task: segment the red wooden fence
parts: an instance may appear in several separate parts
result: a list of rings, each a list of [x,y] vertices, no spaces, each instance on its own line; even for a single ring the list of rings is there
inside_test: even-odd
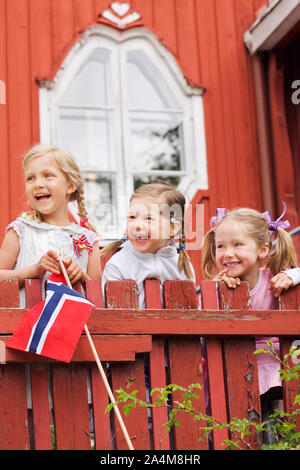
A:
[[[280,336],[281,353],[287,352],[293,341],[300,337],[300,287],[291,289],[282,296],[280,311],[250,311],[248,286],[244,284],[235,290],[227,289],[225,285],[209,281],[201,281],[201,294],[202,308],[198,309],[199,299],[193,283],[189,281],[169,281],[164,284],[164,308],[161,307],[159,281],[147,280],[145,284],[147,309],[138,311],[137,289],[133,281],[116,281],[107,283],[106,294],[107,308],[102,308],[100,281],[86,282],[87,297],[96,305],[87,324],[101,360],[107,365],[106,369],[113,391],[121,387],[128,390],[139,389],[139,398],[146,399],[147,391],[145,377],[150,383],[150,388],[161,387],[169,383],[185,386],[196,382],[204,385],[202,356],[206,355],[211,414],[223,422],[235,417],[260,420],[260,406],[254,336]],[[94,434],[94,449],[128,449],[117,420],[104,411],[109,402],[107,394],[96,366],[86,336],[82,335],[70,364],[62,363],[31,354],[5,348],[5,343],[15,329],[27,309],[18,308],[18,281],[0,281],[0,449],[51,449],[51,428],[55,438],[55,449],[91,449],[91,434]],[[227,436],[226,430],[214,432],[211,441],[198,442],[200,425],[187,414],[179,416],[180,424],[166,437],[162,426],[167,420],[167,409],[154,409],[150,420],[146,408],[134,408],[124,421],[135,449],[178,449],[222,449],[221,443]],[[39,281],[26,281],[27,308],[41,300],[41,287]],[[291,411],[295,386],[283,384],[285,409]],[[196,408],[206,412],[204,391],[202,389]],[[252,445],[257,446],[256,437],[251,435]]]

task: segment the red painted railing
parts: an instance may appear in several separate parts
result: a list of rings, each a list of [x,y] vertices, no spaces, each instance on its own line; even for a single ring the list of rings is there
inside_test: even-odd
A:
[[[148,279],[145,283],[146,310],[139,310],[135,281],[112,281],[106,285],[106,308],[102,308],[100,281],[86,282],[86,295],[96,305],[87,324],[100,358],[104,362],[113,393],[120,387],[126,390],[138,390],[140,399],[146,399],[147,391],[146,382],[150,382],[150,388],[162,387],[169,383],[185,386],[198,382],[204,387],[203,364],[207,369],[210,413],[223,423],[234,417],[260,420],[261,415],[254,338],[258,336],[279,336],[282,355],[288,351],[293,341],[300,338],[300,287],[291,289],[281,297],[279,311],[250,311],[248,286],[244,284],[234,290],[210,281],[201,281],[201,306],[193,283],[189,281],[169,281],[164,283],[164,308],[161,308],[160,282]],[[39,280],[26,281],[27,309],[18,308],[18,285],[16,280],[0,281],[0,449],[51,449],[55,435],[55,449],[92,449],[91,433],[94,437],[94,448],[104,450],[128,448],[117,421],[105,412],[109,399],[86,338],[82,335],[70,364],[60,363],[32,354],[5,348],[5,343],[27,310],[41,299],[41,286]],[[168,420],[166,408],[154,409],[150,418],[146,409],[136,407],[127,418],[123,416],[134,449],[222,449],[221,442],[228,436],[226,430],[215,431],[211,441],[198,442],[200,424],[187,414],[179,415],[180,424],[166,438],[162,424]],[[283,385],[285,411],[291,411],[296,387],[290,382]],[[197,408],[206,413],[204,388],[197,403]],[[254,434],[250,441],[256,446],[256,438]]]

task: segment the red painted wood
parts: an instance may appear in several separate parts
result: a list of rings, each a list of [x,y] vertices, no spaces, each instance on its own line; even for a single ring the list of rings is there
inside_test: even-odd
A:
[[[294,404],[295,397],[298,392],[298,381],[294,379],[288,382],[284,381],[282,382],[283,390],[283,397],[284,409],[286,412],[290,412],[294,411],[299,406]],[[300,286],[295,287],[287,291],[280,297],[279,306],[281,310],[297,309],[300,310]],[[280,337],[280,346],[281,360],[289,351],[291,346],[294,345],[299,348],[300,344],[300,340],[299,336],[297,337]],[[299,364],[299,357],[295,360],[289,358],[289,363],[290,367],[294,367],[294,366]],[[299,432],[300,426],[300,416],[299,415],[295,418],[297,425]],[[299,312],[299,320],[300,318],[300,311]]]
[[[255,349],[255,338],[244,338],[236,336],[224,339],[224,353],[226,376],[228,395],[228,403],[229,419],[236,417],[246,418],[250,421],[261,421],[261,415],[260,398],[259,394],[257,365],[254,353]],[[250,308],[249,293],[249,288],[247,284],[243,282],[240,286],[234,289],[229,289],[223,282],[219,284],[219,300],[220,308],[225,309],[229,309]],[[250,444],[254,447],[259,446],[254,432],[247,439]]]
[[[135,353],[148,352],[152,350],[152,335],[92,335],[92,339],[93,341],[99,356],[104,361],[135,361]],[[8,348],[6,350],[6,362],[31,362],[35,363],[40,362],[57,362],[56,360],[32,353],[20,351]],[[94,362],[94,357],[87,338],[83,335],[80,339],[72,357],[72,362]],[[10,339],[10,336],[1,336],[1,340],[4,345]]]
[[[121,365],[116,363],[111,364],[110,368],[113,393],[120,388],[139,391],[139,396],[142,400],[146,400],[144,368],[144,359],[143,355],[136,355],[136,362]],[[136,283],[132,281],[111,281],[106,284],[106,304],[115,308],[120,308],[124,307],[131,308],[135,308],[138,304],[138,300]],[[132,410],[129,417],[125,418],[122,409],[120,411],[123,417],[126,428],[135,450],[149,448],[149,435],[147,417],[147,412],[145,408],[138,407]],[[116,440],[117,450],[128,449],[128,446],[121,430],[118,420],[115,418]]]
[[[17,279],[10,279],[6,280],[0,280],[0,307],[19,307],[19,288]]]
[[[112,363],[111,366],[111,380],[114,396],[117,396],[116,390],[120,388],[126,391],[138,390],[139,392],[138,397],[145,401],[146,399],[144,368],[144,358],[142,355],[138,355],[135,362],[126,364]],[[142,407],[133,408],[128,417],[125,417],[121,405],[119,405],[120,412],[123,418],[126,428],[135,450],[142,450],[150,448],[147,414],[146,408]],[[116,441],[117,450],[128,450],[128,446],[126,442],[117,419],[115,417]]]
[[[53,397],[54,406],[55,428],[56,450],[86,450],[91,449],[87,389],[86,366],[82,365],[72,365],[58,364],[51,367],[52,371]]]
[[[200,337],[182,337],[168,339],[169,371],[170,383],[186,387],[194,383],[198,383],[202,386],[202,390],[195,390],[199,396],[199,400],[192,399],[195,408],[205,413],[204,385],[202,361],[202,354],[200,341]],[[183,308],[198,307],[199,301],[193,283],[186,281],[168,281],[164,283],[165,308]],[[177,450],[192,449],[207,449],[207,441],[197,442],[202,433],[199,430],[199,421],[194,421],[190,415],[183,413],[177,417],[181,424],[174,429],[174,436]],[[175,400],[183,398],[179,391],[173,394]]]
[[[29,444],[28,421],[26,396],[25,373],[24,365],[12,365],[0,365],[0,420],[1,424],[0,429],[0,450],[25,450],[29,449]]]
[[[101,308],[103,306],[102,295],[101,285],[101,281],[95,280],[88,280],[90,281],[86,281],[85,285],[86,291],[86,298],[95,305],[95,307]]]
[[[0,215],[0,239],[1,243],[4,236],[5,235],[4,228],[7,225],[10,218],[9,209],[10,206],[9,169],[8,132],[8,116],[7,93],[8,80],[7,79],[7,63],[8,59],[7,54],[7,41],[6,4],[6,0],[0,0],[0,80],[4,83],[5,89],[5,97],[1,96],[0,113],[0,120],[1,124],[0,129],[0,163],[1,187],[0,191],[1,197],[1,203],[2,209]],[[3,98],[5,98],[5,103],[4,105]]]
[[[47,364],[31,364],[30,368],[31,376],[32,403],[33,415],[33,420],[34,440],[35,450],[51,450],[50,418],[49,406],[48,387]]]
[[[31,279],[29,280],[25,280],[25,289],[26,303],[26,307],[30,309],[31,308],[42,300],[42,288],[41,281],[37,279]]]
[[[109,413],[105,413],[105,409],[109,404],[109,400],[107,392],[98,368],[96,364],[91,365],[92,390],[93,404],[93,412],[95,431],[95,446],[96,450],[108,450],[112,449],[112,439],[110,427],[110,417]]]
[[[270,99],[270,105],[274,151],[274,159],[276,178],[276,191],[278,203],[278,216],[282,211],[282,201],[285,201],[287,205],[287,211],[286,216],[293,229],[298,223],[294,170],[286,118],[284,90],[285,92],[284,75],[284,59],[280,53],[272,52],[269,59],[268,66],[268,76]],[[282,160],[282,155],[286,156]]]
[[[122,305],[122,308],[138,308],[138,298],[137,287],[135,281],[128,280],[130,281],[107,281],[105,288],[105,300],[107,308],[120,308]]]
[[[48,385],[47,364],[40,364],[39,356],[34,354],[22,353],[20,351],[19,355],[28,363],[31,359],[37,362],[36,364],[30,364],[31,391],[33,418],[34,448],[37,450],[51,450],[50,420],[48,390]],[[42,300],[41,280],[36,279],[32,279],[30,280],[25,280],[25,286],[26,304],[28,308],[31,308]],[[17,351],[7,349],[7,361],[9,361],[12,353],[12,361],[16,355]]]
[[[207,360],[206,358],[209,387],[209,404],[211,416],[223,423],[227,422],[226,395],[224,380],[224,373],[222,347],[222,340],[218,338],[210,337],[205,338],[206,352]],[[218,308],[217,287],[216,283],[212,281],[202,281],[200,284],[201,291],[202,307],[216,309]],[[213,430],[213,439],[214,449],[217,450],[223,449],[222,442],[226,439],[228,439],[228,433],[226,429],[222,430]]]
[[[150,378],[151,389],[166,387],[165,356],[164,338],[153,338],[152,343],[152,350],[149,356]],[[163,408],[152,408],[152,415],[153,436],[154,450],[170,450],[169,436],[165,434],[165,428],[161,427],[168,421],[167,409]],[[146,308],[161,308],[161,289],[159,280],[145,280],[144,286],[145,290],[145,302]],[[154,401],[156,397],[156,392],[151,399]]]

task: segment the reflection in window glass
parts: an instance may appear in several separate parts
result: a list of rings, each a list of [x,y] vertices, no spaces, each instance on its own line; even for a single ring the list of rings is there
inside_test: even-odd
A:
[[[108,56],[107,51],[97,49],[81,67],[65,92],[60,101],[60,105],[89,105],[102,106],[108,104],[107,81],[107,77],[106,79],[107,72],[105,63]]]
[[[110,170],[113,160],[109,155],[108,124],[108,112],[104,110],[65,109],[59,112],[60,128],[60,145],[70,151],[75,155],[81,169],[89,169]]]
[[[177,102],[177,101],[171,92],[170,88],[162,76],[160,71],[148,57],[147,55],[140,50],[134,50],[127,53],[127,91],[129,108],[148,109],[177,109],[180,107]]]
[[[135,176],[134,179],[134,190],[135,190],[140,186],[144,184],[147,184],[155,182],[160,180],[161,181],[165,181],[177,187],[180,182],[180,177],[174,176],[167,176],[169,177],[151,175],[147,175],[145,176]]]
[[[135,171],[160,170],[178,171],[182,170],[182,126],[181,117],[174,114],[160,113],[131,113],[131,162],[131,169]]]
[[[116,191],[114,178],[110,176],[105,176],[94,173],[87,173],[84,175],[85,191],[88,196],[86,199],[86,203],[87,211],[91,220],[99,227],[101,231],[105,231],[105,228],[111,227],[117,225],[116,200]]]

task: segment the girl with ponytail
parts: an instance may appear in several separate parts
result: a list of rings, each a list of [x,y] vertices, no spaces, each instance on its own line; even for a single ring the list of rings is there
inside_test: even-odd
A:
[[[210,224],[211,228],[204,238],[202,262],[203,272],[206,278],[225,282],[229,288],[235,288],[242,281],[248,282],[250,291],[251,307],[257,310],[278,309],[278,298],[282,291],[300,282],[300,269],[296,267],[297,263],[296,255],[291,237],[285,230],[291,225],[287,220],[282,220],[286,210],[286,206],[284,202],[284,211],[276,221],[272,221],[269,212],[261,213],[255,210],[244,208],[235,209],[228,212],[224,209],[217,209],[217,215],[211,219]],[[257,358],[260,393],[262,397],[262,410],[266,417],[270,411],[272,398],[280,398],[282,393],[279,371],[280,365],[277,360],[266,354],[257,354]],[[272,340],[275,350],[279,355],[279,338],[256,338],[257,348],[268,349],[266,339]]]
[[[140,308],[144,308],[144,294],[143,283],[146,278],[158,278],[162,282],[176,279],[183,280],[190,279],[195,280],[194,271],[185,247],[184,223],[185,197],[175,187],[163,181],[157,182],[140,186],[132,195],[128,212],[126,233],[123,238],[104,247],[100,252],[101,256],[113,255],[105,265],[102,278],[103,292],[105,291],[105,283],[110,280],[134,279],[137,283]],[[178,248],[175,238],[179,240]]]

